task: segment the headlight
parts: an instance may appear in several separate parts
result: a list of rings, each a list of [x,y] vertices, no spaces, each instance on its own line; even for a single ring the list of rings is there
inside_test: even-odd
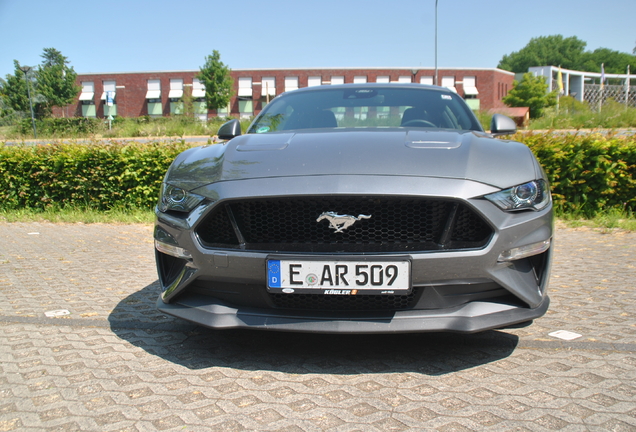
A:
[[[204,198],[204,197],[194,194],[183,189],[163,182],[158,206],[159,210],[163,212],[170,211],[189,212],[197,206]]]
[[[547,183],[541,179],[526,183],[498,192],[484,196],[486,198],[504,210],[510,211],[527,209],[540,210],[547,206],[551,199],[550,192]]]

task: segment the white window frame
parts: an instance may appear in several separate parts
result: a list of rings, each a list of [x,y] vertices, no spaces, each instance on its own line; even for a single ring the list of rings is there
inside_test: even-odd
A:
[[[476,77],[474,76],[466,76],[462,78],[463,85],[464,95],[469,96],[477,96],[479,93],[476,87]]]
[[[238,80],[238,97],[250,97],[250,99],[253,95],[252,86],[252,78],[250,77],[239,77]]]
[[[307,87],[318,86],[322,85],[322,77],[320,76],[309,76],[308,78],[308,82]]]
[[[432,76],[421,76],[420,78],[420,82],[421,84],[430,85],[434,85],[434,77]]]
[[[453,76],[443,76],[441,82],[441,86],[446,88],[456,93],[457,93],[457,91],[455,85],[455,77]]]
[[[262,77],[261,80],[261,84],[262,88],[261,92],[261,96],[275,96],[276,94],[276,84],[275,77]]]
[[[340,85],[345,83],[345,77],[343,76],[332,76],[331,79],[331,85]]]
[[[412,77],[410,76],[399,76],[397,82],[400,83],[411,83],[412,81]]]
[[[366,84],[367,82],[367,76],[354,76],[353,81],[354,84]]]
[[[285,91],[291,91],[299,89],[298,85],[299,81],[297,76],[293,76],[295,77],[285,77]]]
[[[376,83],[390,83],[390,76],[377,76],[376,79]]]
[[[168,94],[169,99],[179,99],[183,96],[184,80],[182,79],[170,79],[170,85],[169,96]]]
[[[161,80],[157,79],[151,79],[147,80],[147,88],[146,99],[160,99],[161,97]]]
[[[79,99],[81,101],[94,101],[94,82],[90,81],[91,82],[81,82],[82,90]]]
[[[116,81],[108,80],[110,81],[103,81],[103,91],[100,99],[104,101],[108,98],[106,97],[108,92],[112,92],[113,96],[113,101],[115,100],[116,92]]]
[[[203,83],[197,78],[193,78],[192,91],[192,97],[195,98],[204,98],[205,96],[205,87]]]

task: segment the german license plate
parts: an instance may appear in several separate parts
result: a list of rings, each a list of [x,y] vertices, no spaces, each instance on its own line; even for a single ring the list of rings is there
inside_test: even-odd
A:
[[[410,291],[410,260],[376,261],[353,261],[287,260],[269,259],[267,265],[268,289],[273,292],[296,293],[313,293],[354,295],[359,293],[386,294],[404,294]]]

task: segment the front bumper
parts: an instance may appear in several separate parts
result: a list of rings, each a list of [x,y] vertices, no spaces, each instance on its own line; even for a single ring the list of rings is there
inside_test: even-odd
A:
[[[418,192],[426,196],[453,196],[466,202],[494,227],[494,235],[486,247],[476,250],[410,253],[412,286],[420,291],[413,307],[378,312],[370,311],[299,310],[274,304],[266,291],[266,260],[272,254],[234,249],[210,249],[202,246],[195,234],[196,226],[210,210],[209,205],[201,205],[185,218],[177,218],[158,211],[155,238],[161,242],[161,235],[192,255],[183,259],[176,272],[170,272],[158,251],[157,259],[162,290],[157,306],[160,311],[204,326],[215,328],[250,328],[289,331],[337,333],[365,333],[447,331],[471,333],[530,321],[545,314],[550,303],[546,291],[549,277],[552,248],[542,253],[539,260],[533,257],[504,262],[498,260],[502,252],[553,239],[553,218],[551,205],[539,212],[528,211],[512,213],[504,212],[486,200],[470,198],[492,192],[492,188],[471,182],[443,179],[431,184],[430,180],[410,179]],[[255,190],[281,190],[277,180],[261,181],[257,185],[253,181],[227,182],[218,195],[225,199],[240,198]],[[323,193],[363,194],[368,189],[368,180],[349,178]],[[382,183],[383,194],[399,194],[405,183],[389,178]],[[285,193],[300,195],[313,188],[287,180]],[[305,254],[306,258],[331,259],[329,254]],[[395,254],[372,254],[375,258],[390,260]],[[350,254],[338,258],[355,258]],[[340,190],[345,185],[348,190]]]

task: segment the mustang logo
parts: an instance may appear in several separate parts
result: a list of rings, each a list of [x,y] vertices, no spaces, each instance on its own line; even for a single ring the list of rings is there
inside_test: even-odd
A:
[[[327,219],[330,223],[330,228],[335,230],[336,233],[342,232],[344,230],[348,228],[356,222],[362,219],[370,219],[372,215],[358,215],[358,217],[353,216],[349,215],[340,215],[335,212],[325,212],[318,217],[316,221],[319,222],[324,219]]]

